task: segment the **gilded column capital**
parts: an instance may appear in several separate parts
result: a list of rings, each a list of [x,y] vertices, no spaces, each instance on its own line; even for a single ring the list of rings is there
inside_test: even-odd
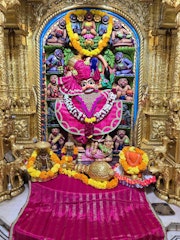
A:
[[[175,7],[179,7],[180,5],[180,0],[162,0],[162,3],[166,3],[171,6],[177,8]]]
[[[19,0],[0,0],[0,7],[1,11],[6,11],[7,9],[12,7],[16,5],[20,5],[20,4]]]

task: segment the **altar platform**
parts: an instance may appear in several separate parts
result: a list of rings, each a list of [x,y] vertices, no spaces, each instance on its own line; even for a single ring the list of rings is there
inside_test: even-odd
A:
[[[10,200],[7,200],[1,203],[0,204],[0,239],[3,240],[11,239],[10,236],[10,229],[13,224],[18,219],[20,212],[22,213],[23,208],[27,205],[27,199],[29,198],[30,190],[29,186],[30,185],[26,184],[24,192]],[[173,210],[174,210],[175,214],[176,215],[167,216],[163,216],[156,214],[157,220],[158,218],[160,222],[166,230],[166,234],[165,234],[168,240],[172,240],[170,239],[176,240],[180,239],[180,208],[174,205],[170,205]],[[152,187],[148,187],[146,190],[146,196],[149,203],[154,203],[165,202],[156,197],[152,190]],[[67,178],[67,175],[63,177]],[[130,192],[133,189],[129,189]],[[99,239],[97,238],[93,238],[97,240]],[[58,238],[56,239],[60,239],[62,238]],[[110,240],[110,238],[107,239]],[[101,206],[100,204],[99,207]],[[27,221],[28,223],[28,218]]]

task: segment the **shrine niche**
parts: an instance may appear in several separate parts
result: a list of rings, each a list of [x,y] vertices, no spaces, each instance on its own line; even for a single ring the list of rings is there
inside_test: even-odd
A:
[[[40,82],[41,96],[41,138],[50,142],[55,152],[60,154],[63,146],[66,141],[70,140],[74,141],[76,145],[85,147],[88,142],[95,141],[103,141],[108,134],[115,143],[113,150],[116,155],[125,145],[131,145],[133,141],[133,134],[132,127],[136,122],[138,107],[138,100],[139,68],[138,64],[139,58],[139,49],[135,46],[139,45],[139,37],[135,29],[125,18],[113,13],[96,9],[78,9],[58,15],[50,20],[44,28],[41,35],[40,45],[41,51],[40,60],[42,72]]]

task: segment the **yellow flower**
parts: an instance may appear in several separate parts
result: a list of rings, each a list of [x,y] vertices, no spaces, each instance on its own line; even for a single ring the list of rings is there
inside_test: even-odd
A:
[[[99,189],[110,189],[116,187],[118,184],[118,179],[116,178],[114,178],[110,181],[97,181],[91,178],[89,178],[85,175],[84,174],[80,174],[73,170],[69,170],[62,168],[60,168],[59,171],[62,174],[68,175],[70,177],[75,177],[73,178],[81,180],[84,183],[91,186],[96,188]]]
[[[38,179],[46,179],[54,177],[55,173],[57,173],[59,171],[60,165],[60,160],[58,156],[51,150],[48,151],[51,160],[53,164],[53,167],[49,170],[45,171],[41,171],[37,169],[34,168],[34,163],[38,154],[37,150],[35,150],[32,154],[27,163],[26,167],[28,172],[31,177]],[[33,157],[34,159],[32,162]]]
[[[33,154],[32,152],[31,157],[35,157],[36,159],[37,155],[37,151],[33,151]]]
[[[69,36],[70,42],[75,49],[81,54],[86,56],[90,56],[90,57],[98,55],[102,51],[104,47],[106,47],[110,38],[112,30],[112,26],[113,20],[112,16],[109,16],[109,21],[107,29],[107,33],[103,34],[102,40],[98,43],[98,47],[95,49],[90,51],[81,47],[79,41],[79,36],[76,34],[74,34],[71,26],[70,17],[71,14],[75,14],[78,18],[78,16],[83,16],[83,18],[87,11],[85,10],[74,10],[76,11],[72,11],[66,14],[65,18],[66,24],[66,28]],[[107,15],[107,14],[99,10],[91,10],[91,13],[94,14],[96,21],[100,21],[99,20],[102,16]]]
[[[149,160],[147,154],[142,150],[133,146],[129,146],[131,147],[124,147],[119,154],[119,161],[123,168],[125,172],[131,175],[133,175],[138,174],[146,169],[147,165]],[[131,153],[131,158],[128,157],[131,152],[134,154],[132,155]],[[134,166],[134,162],[138,162],[137,163],[136,166]],[[133,162],[133,160],[134,160],[136,161]],[[128,160],[126,158],[127,156]],[[129,151],[129,155],[128,153]]]

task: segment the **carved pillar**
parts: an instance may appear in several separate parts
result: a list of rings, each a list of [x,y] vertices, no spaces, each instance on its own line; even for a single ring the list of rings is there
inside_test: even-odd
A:
[[[176,18],[177,24],[177,30],[176,49],[175,58],[174,75],[173,79],[172,86],[171,98],[169,102],[169,107],[170,111],[169,116],[167,123],[167,133],[170,137],[174,139],[175,145],[174,143],[170,145],[168,151],[168,155],[169,159],[173,161],[177,164],[180,164],[180,69],[179,65],[180,61],[180,11],[179,11]]]
[[[0,88],[1,98],[6,97],[7,93],[7,88],[8,90],[7,84],[6,71],[6,67],[5,63],[6,63],[5,59],[5,55],[4,40],[4,25],[5,17],[3,12],[1,10],[0,13],[0,47],[1,45],[0,50],[0,57],[1,55],[0,64]]]
[[[147,106],[144,110],[144,118],[143,123],[146,130],[143,132],[142,147],[146,149],[150,148],[151,149],[153,145],[161,145],[161,138],[165,133],[165,124],[167,116],[167,77],[168,73],[167,48],[166,34],[166,30],[159,30],[154,32],[151,31],[149,35],[150,39],[149,40],[149,47],[150,55],[149,53],[150,72],[150,76],[148,80],[149,91],[148,96]]]
[[[6,73],[5,58],[4,39],[4,25],[5,17],[3,12],[1,10],[0,12],[0,49],[0,57],[1,55],[0,64],[0,98],[1,103],[4,102],[5,99],[7,99],[7,88],[8,90],[7,83]],[[3,159],[4,155],[3,142],[4,128],[5,118],[4,120],[3,106],[1,107],[0,105],[0,112],[1,110],[0,119],[0,160]]]

